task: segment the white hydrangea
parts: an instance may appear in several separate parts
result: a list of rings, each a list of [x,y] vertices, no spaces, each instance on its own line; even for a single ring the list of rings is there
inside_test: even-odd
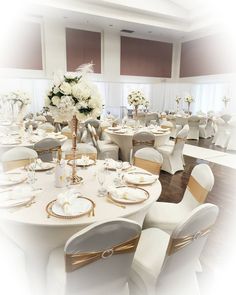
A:
[[[68,95],[70,95],[72,91],[71,85],[67,82],[62,82],[62,83],[59,87],[59,88],[63,94]]]

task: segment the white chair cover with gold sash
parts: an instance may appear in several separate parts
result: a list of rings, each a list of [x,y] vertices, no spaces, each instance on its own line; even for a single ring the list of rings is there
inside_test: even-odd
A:
[[[63,252],[63,248],[55,250],[50,255],[47,275],[49,284],[48,285],[49,294],[72,294],[95,295],[112,294],[129,295],[128,282],[128,277],[135,252],[141,231],[141,227],[137,223],[124,219],[116,219],[91,225],[71,237],[67,242]]]
[[[191,139],[199,140],[199,127],[201,118],[198,116],[192,115],[194,116],[189,117],[188,120],[189,130],[188,137],[186,138]]]
[[[88,129],[90,133],[91,139],[92,137],[92,142],[94,146],[97,150],[98,158],[100,160],[105,160],[106,158],[110,158],[116,160],[118,160],[119,150],[119,146],[113,143],[108,143],[105,141],[103,141],[99,140],[98,136],[94,127],[89,124],[88,125]]]
[[[156,150],[153,148],[146,147],[139,150],[135,152],[133,164],[136,166],[146,170],[150,172],[151,173],[159,175],[160,173],[161,166],[163,161],[162,155]]]
[[[37,158],[38,156],[37,152],[32,149],[24,147],[16,147],[7,151],[2,155],[1,160],[3,166],[3,170],[6,171],[7,171],[18,168],[19,167],[23,167],[28,164],[29,164],[31,160]]]
[[[191,175],[187,186],[182,200],[178,203],[157,202],[153,204],[145,218],[144,224],[144,228],[156,227],[164,230],[169,233],[173,231],[173,230],[183,217],[196,207],[205,202],[208,192],[211,191],[214,184],[214,176],[209,166],[205,164],[199,164],[194,167],[191,173]]]
[[[174,145],[169,145],[169,144],[158,147],[158,151],[162,154],[163,158],[163,162],[162,169],[163,170],[171,174],[175,174],[175,172],[182,170],[184,170],[183,149],[189,130],[189,129],[188,125],[185,125],[183,129],[178,133],[174,143]]]
[[[130,152],[130,160],[131,164],[133,161],[133,157],[137,150],[141,149],[145,147],[154,147],[155,141],[155,136],[150,132],[145,131],[141,131],[134,134],[132,140],[132,148]]]
[[[211,204],[203,204],[194,209],[178,223],[172,234],[170,235],[157,228],[152,228],[143,230],[141,236],[136,252],[130,277],[135,294],[166,295],[200,295],[196,274],[196,264],[199,260],[200,255],[207,239],[208,235],[212,230],[218,215],[218,206]]]
[[[49,162],[52,161],[54,156],[57,158],[58,156],[58,152],[61,151],[61,144],[59,140],[52,138],[45,138],[34,144],[34,150],[38,153],[38,157],[43,161],[45,162]]]

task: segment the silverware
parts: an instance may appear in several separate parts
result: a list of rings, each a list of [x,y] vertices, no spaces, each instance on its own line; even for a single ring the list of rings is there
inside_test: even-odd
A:
[[[112,204],[122,208],[124,209],[127,207],[125,205],[118,203],[109,198],[105,199]]]

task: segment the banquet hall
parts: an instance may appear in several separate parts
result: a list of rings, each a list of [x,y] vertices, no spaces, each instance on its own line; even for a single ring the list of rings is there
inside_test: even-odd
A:
[[[202,295],[235,294],[234,271],[236,242],[234,233],[236,204],[234,200],[236,172],[236,67],[235,4],[233,0],[148,0],[144,1],[122,0],[10,0],[1,5],[0,30],[0,274],[0,295],[104,295]]]

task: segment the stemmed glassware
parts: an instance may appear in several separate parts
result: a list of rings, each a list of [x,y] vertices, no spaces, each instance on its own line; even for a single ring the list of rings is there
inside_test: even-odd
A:
[[[30,185],[32,189],[32,190],[36,190],[35,189],[34,185],[36,180],[35,176],[36,162],[37,164],[35,157],[34,159],[30,159],[30,162],[28,166],[27,167],[27,181]]]
[[[106,196],[104,195],[108,192],[107,191],[104,187],[105,177],[104,168],[100,168],[99,170],[98,168],[97,174],[97,178],[99,185],[100,183],[100,188],[98,190],[98,195],[101,196]]]
[[[123,162],[121,161],[117,161],[116,163],[116,167],[117,179],[116,177],[115,182],[118,184],[116,185],[121,185],[122,181],[122,176]]]

